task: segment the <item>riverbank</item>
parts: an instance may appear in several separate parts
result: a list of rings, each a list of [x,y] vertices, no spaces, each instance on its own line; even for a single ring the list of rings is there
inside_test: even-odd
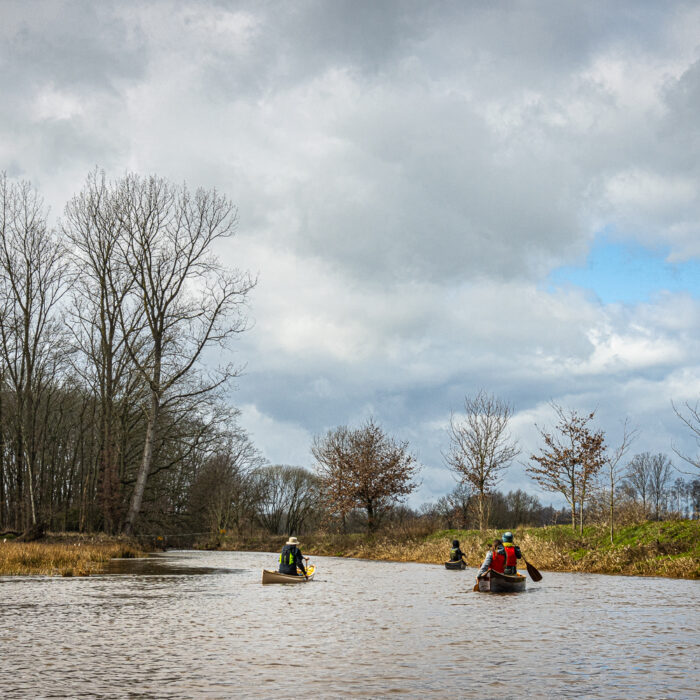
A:
[[[84,535],[76,533],[48,534],[42,541],[32,542],[22,542],[10,539],[0,539],[0,575],[88,576],[101,570],[104,563],[114,558],[130,558],[148,556],[135,540],[98,534],[94,535]]]
[[[606,527],[588,526],[582,535],[563,525],[540,528],[519,528],[514,530],[515,540],[528,560],[542,571],[578,572],[694,579],[700,579],[700,521],[677,521],[650,522],[619,528],[612,545]],[[360,534],[343,535],[318,533],[301,537],[302,550],[306,556],[327,556],[440,564],[447,559],[451,541],[458,538],[470,566],[479,567],[490,542],[503,532],[494,530],[479,531],[443,530],[438,532],[420,533],[410,531],[381,533],[371,536]],[[0,539],[0,575],[37,575],[86,576],[99,572],[109,559],[147,556],[150,547],[135,539],[97,534],[49,533],[41,541],[28,543]],[[239,536],[217,535],[215,540],[202,540],[195,547],[203,549],[279,552],[287,536]]]
[[[650,522],[620,528],[611,544],[608,530],[603,526],[586,526],[582,535],[563,525],[540,528],[519,528],[514,531],[515,541],[521,548],[526,559],[542,571],[576,572],[695,579],[700,579],[700,520]],[[405,561],[440,564],[448,558],[451,540],[458,539],[469,566],[480,566],[491,541],[503,531],[490,530],[482,531],[444,530],[428,534],[394,533],[369,536],[360,534],[346,535],[308,535],[301,538],[302,550],[306,556],[321,555],[392,561]],[[280,551],[286,537],[260,537],[256,538],[222,538],[215,548],[250,551]]]

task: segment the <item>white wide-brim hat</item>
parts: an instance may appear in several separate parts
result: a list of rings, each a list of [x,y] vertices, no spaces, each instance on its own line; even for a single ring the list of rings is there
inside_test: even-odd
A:
[[[291,537],[291,535],[286,543],[288,545],[298,545],[298,539],[295,537]]]

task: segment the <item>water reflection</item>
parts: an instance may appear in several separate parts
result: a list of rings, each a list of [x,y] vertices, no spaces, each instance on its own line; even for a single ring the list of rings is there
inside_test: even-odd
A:
[[[188,553],[179,553],[176,557],[159,554],[155,554],[143,559],[114,559],[106,563],[103,569],[103,574],[116,574],[141,576],[196,575],[225,574],[240,574],[246,572],[246,569],[229,568],[199,565],[197,558],[200,552],[190,552]]]
[[[113,561],[103,575],[89,578],[0,578],[0,646],[2,697],[99,697],[103,698],[260,697],[302,693],[326,697],[375,697],[392,693],[404,697],[532,697],[677,698],[696,696],[699,617],[697,582],[546,573],[540,585],[529,582],[526,594],[473,594],[474,570],[453,573],[437,566],[312,557],[319,570],[311,583],[292,586],[261,586],[261,569],[275,567],[275,554],[210,552],[170,552],[145,560]]]

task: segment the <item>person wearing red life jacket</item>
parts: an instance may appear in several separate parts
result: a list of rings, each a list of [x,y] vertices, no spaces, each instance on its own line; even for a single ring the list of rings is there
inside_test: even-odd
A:
[[[501,540],[495,539],[492,544],[492,548],[487,553],[483,563],[477,574],[476,579],[477,581],[490,569],[503,574],[506,561],[506,554]]]
[[[523,558],[519,547],[513,543],[513,536],[511,532],[505,532],[502,538],[505,557],[505,563],[503,573],[507,575],[513,575],[517,574],[517,560]]]

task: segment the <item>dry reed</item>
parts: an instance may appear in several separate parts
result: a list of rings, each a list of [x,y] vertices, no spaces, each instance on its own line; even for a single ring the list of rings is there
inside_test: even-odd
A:
[[[626,575],[658,576],[695,579],[700,578],[700,553],[688,543],[656,540],[609,547],[599,542],[600,532],[583,538],[564,528],[519,528],[514,531],[515,539],[527,560],[543,571],[581,572]],[[443,536],[425,536],[421,533],[384,533],[369,537],[362,535],[313,534],[302,538],[302,549],[305,555],[324,555],[392,561],[440,564],[448,559],[452,538],[458,538],[468,564],[473,567],[480,566],[493,539],[502,535],[502,530],[452,532]],[[259,551],[279,551],[286,538],[269,537],[243,541],[237,540],[232,548]]]
[[[88,576],[99,571],[104,563],[113,558],[144,556],[133,544],[116,542],[106,543],[92,543],[74,542],[56,543],[4,541],[0,540],[0,575],[41,575]]]

